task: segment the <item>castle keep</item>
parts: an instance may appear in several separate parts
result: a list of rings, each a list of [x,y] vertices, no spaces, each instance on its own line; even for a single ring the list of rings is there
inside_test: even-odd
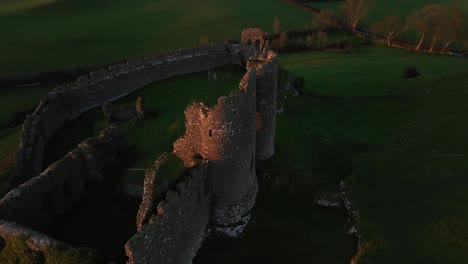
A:
[[[37,109],[24,123],[20,148],[17,152],[11,190],[0,202],[0,234],[6,242],[3,248],[24,235],[23,247],[36,253],[41,260],[54,257],[50,255],[48,249],[58,244],[67,249],[62,254],[75,254],[78,263],[94,263],[83,250],[68,246],[36,231],[70,208],[86,192],[83,186],[102,179],[102,172],[109,168],[118,157],[121,145],[116,127],[112,126],[102,132],[99,138],[86,140],[60,160],[54,163],[41,173],[45,145],[54,131],[89,109],[103,105],[126,95],[147,84],[178,75],[207,70],[230,63],[246,66],[247,72],[241,80],[237,91],[220,98],[215,106],[209,108],[202,103],[193,103],[185,109],[186,133],[173,144],[174,152],[163,154],[146,173],[142,200],[136,221],[138,232],[124,245],[130,263],[190,263],[210,230],[232,236],[238,235],[248,222],[250,211],[254,205],[258,187],[255,171],[255,159],[265,159],[273,155],[276,116],[277,74],[276,53],[267,50],[269,45],[262,30],[248,29],[243,32],[241,44],[223,43],[178,51],[112,66],[79,78],[76,83],[53,91],[41,101]],[[262,42],[260,49],[247,43],[249,38]],[[39,240],[44,241],[38,247]]]

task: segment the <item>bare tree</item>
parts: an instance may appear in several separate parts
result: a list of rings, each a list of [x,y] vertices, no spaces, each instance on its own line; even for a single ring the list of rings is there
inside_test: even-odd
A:
[[[313,35],[307,35],[306,41],[308,49],[309,48],[311,48],[313,44],[314,39]]]
[[[282,32],[280,35],[279,39],[278,40],[278,45],[280,50],[285,50],[287,45],[288,39],[288,34],[286,32]]]
[[[418,10],[419,11],[416,11],[408,17],[407,23],[407,27],[416,30],[420,38],[419,42],[416,48],[417,52],[421,47],[425,39],[427,33],[429,29],[429,25],[428,21],[429,19],[426,14],[422,11]]]
[[[351,26],[353,33],[356,31],[357,26],[359,22],[366,19],[372,7],[370,0],[346,0],[341,6],[341,10],[345,19],[346,22]]]
[[[462,40],[464,36],[465,18],[463,11],[457,8],[453,7],[448,7],[446,6],[439,9],[439,13],[443,29],[442,30],[437,39],[444,42],[444,45],[440,52],[444,54],[448,47],[454,42],[458,40]]]
[[[405,22],[401,17],[397,15],[392,14],[387,16],[386,16],[383,20],[373,23],[370,28],[373,33],[385,36],[385,37],[387,41],[387,45],[390,46],[392,41],[400,34],[404,31],[405,27]]]
[[[314,18],[311,23],[312,27],[315,28],[322,28],[329,27],[334,28],[338,27],[338,21],[335,14],[332,10],[326,9],[322,9]]]
[[[420,36],[420,40],[416,50],[419,50],[426,36],[430,36],[430,43],[429,52],[433,52],[440,41],[444,41],[444,46],[441,52],[445,52],[450,45],[452,43],[463,36],[463,30],[465,23],[463,11],[457,8],[441,4],[433,4],[427,6],[411,15],[408,20],[408,25],[418,31]]]
[[[281,32],[280,28],[281,24],[280,20],[276,15],[273,20],[272,29],[275,34],[279,33]]]

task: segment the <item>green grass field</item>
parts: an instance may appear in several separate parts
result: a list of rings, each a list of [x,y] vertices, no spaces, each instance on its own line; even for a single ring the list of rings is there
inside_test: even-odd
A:
[[[468,64],[466,60],[437,56],[429,56],[375,46],[371,46],[351,54],[328,52],[316,52],[293,54],[280,56],[280,65],[307,80],[304,95],[288,101],[285,113],[279,117],[277,131],[277,152],[270,164],[272,170],[282,169],[282,163],[291,165],[295,177],[309,177],[308,182],[319,189],[331,188],[343,179],[348,183],[351,199],[361,212],[360,224],[363,234],[363,241],[371,245],[359,263],[463,263],[467,261],[468,216],[463,208],[468,199],[465,185],[468,168],[466,157],[468,150],[465,138],[468,128],[465,121],[468,117],[466,102],[468,98]],[[401,79],[402,69],[411,64],[420,70],[422,76],[409,80]]]
[[[304,11],[296,8],[281,0],[265,0],[255,1],[241,0],[236,2],[225,0],[198,0],[192,1],[170,0],[99,0],[0,0],[0,49],[2,53],[0,64],[0,76],[5,75],[33,72],[50,69],[64,69],[79,65],[101,64],[132,57],[142,56],[167,50],[198,45],[200,37],[205,33],[211,41],[239,39],[241,30],[247,27],[261,27],[270,32],[274,16],[278,16],[281,20],[282,29],[303,28],[309,26],[310,16]]]

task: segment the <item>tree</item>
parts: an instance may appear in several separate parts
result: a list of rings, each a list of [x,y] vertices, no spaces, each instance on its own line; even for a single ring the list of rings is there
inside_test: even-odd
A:
[[[407,27],[412,28],[416,30],[420,38],[419,42],[416,48],[417,51],[420,50],[421,46],[423,43],[425,39],[427,32],[429,29],[428,17],[426,15],[423,11],[418,10],[408,17],[407,23]]]
[[[205,34],[204,34],[200,37],[199,44],[201,45],[205,45],[209,44],[209,39],[207,35]]]
[[[323,9],[317,14],[316,14],[311,24],[313,28],[325,28],[327,27],[334,28],[338,27],[338,22],[333,11],[328,9]]]
[[[371,25],[371,31],[375,34],[381,35],[385,36],[387,43],[388,46],[390,46],[395,37],[396,37],[404,31],[405,27],[405,22],[400,16],[392,14],[387,16],[382,20],[378,21]]]
[[[435,48],[439,41],[444,41],[445,46],[441,49],[444,53],[451,43],[463,36],[463,30],[465,23],[464,14],[460,9],[441,4],[433,4],[425,7],[411,15],[408,20],[408,25],[416,30],[421,37],[416,50],[419,50],[426,36],[430,36],[431,40],[430,43],[429,52],[434,52]]]
[[[324,48],[326,44],[328,39],[328,35],[327,32],[323,31],[318,31],[316,35],[317,43],[317,48]]]
[[[287,44],[288,40],[288,36],[286,32],[282,32],[280,35],[279,40],[278,38],[278,43],[279,49],[283,51],[284,50],[286,49]]]
[[[440,18],[442,22],[442,30],[437,38],[445,43],[440,53],[445,53],[448,47],[455,41],[459,40],[461,41],[465,35],[464,33],[465,21],[465,17],[463,11],[457,8],[453,7],[443,7],[440,13]]]
[[[281,32],[280,28],[281,24],[280,20],[276,15],[273,20],[272,29],[275,34],[277,34]]]
[[[358,24],[361,20],[365,20],[367,17],[372,7],[370,0],[346,0],[341,6],[341,10],[345,19],[346,22],[351,26],[353,33],[355,32]]]
[[[306,41],[308,49],[309,47],[310,49],[313,45],[314,38],[313,35],[309,35],[311,34],[307,35]]]

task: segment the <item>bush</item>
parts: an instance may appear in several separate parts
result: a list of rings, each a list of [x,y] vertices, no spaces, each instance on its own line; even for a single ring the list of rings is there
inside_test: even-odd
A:
[[[410,66],[404,70],[402,77],[404,79],[409,79],[414,78],[420,75],[419,71],[414,67]]]

